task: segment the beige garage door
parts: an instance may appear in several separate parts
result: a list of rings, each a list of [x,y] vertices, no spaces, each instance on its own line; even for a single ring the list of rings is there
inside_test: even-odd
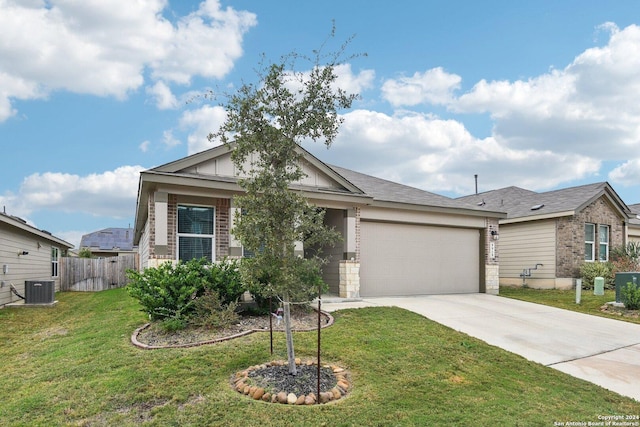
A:
[[[362,221],[361,229],[360,295],[364,297],[464,293],[479,292],[479,230],[400,224],[393,224]]]

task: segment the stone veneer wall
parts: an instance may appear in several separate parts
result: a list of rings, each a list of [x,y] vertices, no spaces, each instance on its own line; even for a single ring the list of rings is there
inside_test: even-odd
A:
[[[491,232],[493,230],[499,234],[499,224],[497,218],[487,218],[486,223],[486,227],[484,231],[484,281],[485,293],[498,295],[499,291],[499,240],[496,240],[492,237]],[[493,242],[494,248],[494,257],[491,256],[491,246]]]
[[[585,223],[592,223],[598,225],[608,225],[610,229],[610,235],[609,248],[623,244],[624,234],[623,220],[603,196],[572,217],[558,218],[556,225],[557,240],[556,253],[556,278],[572,278],[579,277],[580,265],[584,262],[585,252],[584,227]],[[598,230],[596,226],[595,244],[599,241]]]
[[[339,296],[342,298],[359,298],[360,278],[359,273],[360,265],[360,261],[341,260],[339,264],[339,274],[340,278],[339,289]]]

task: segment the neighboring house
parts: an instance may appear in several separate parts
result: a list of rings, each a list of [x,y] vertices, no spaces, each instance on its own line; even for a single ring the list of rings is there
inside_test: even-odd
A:
[[[81,239],[80,248],[86,248],[90,250],[93,256],[98,257],[110,257],[133,253],[137,252],[137,248],[133,243],[134,232],[132,228],[107,228],[95,232],[83,235]]]
[[[497,246],[491,235],[498,232],[498,221],[504,214],[396,183],[325,164],[299,146],[306,178],[291,186],[315,205],[326,209],[325,221],[342,234],[343,241],[329,250],[331,261],[324,269],[324,278],[333,293],[343,297],[485,292],[498,293],[498,277]],[[136,216],[134,243],[139,245],[141,268],[157,266],[161,262],[204,257],[214,260],[243,256],[242,244],[231,234],[232,225],[238,210],[234,204],[234,197],[243,192],[237,183],[238,174],[231,160],[229,146],[221,146],[142,172],[140,178]]]
[[[60,286],[59,277],[59,260],[73,245],[52,235],[47,231],[38,229],[29,225],[22,219],[2,213],[0,213],[0,307],[12,302],[22,301],[10,291],[12,284],[20,295],[25,296],[25,281],[36,280],[55,280],[55,290],[59,290]]]
[[[629,220],[628,235],[628,241],[633,242],[640,243],[640,203],[638,204],[628,205],[633,214],[631,219]]]
[[[575,285],[575,279],[580,277],[579,268],[584,262],[607,261],[611,247],[626,244],[629,238],[631,211],[607,182],[592,184],[539,193],[516,187],[509,187],[468,196],[457,199],[494,209],[507,211],[507,218],[500,219],[500,285],[526,285],[538,288],[552,288],[567,289]]]

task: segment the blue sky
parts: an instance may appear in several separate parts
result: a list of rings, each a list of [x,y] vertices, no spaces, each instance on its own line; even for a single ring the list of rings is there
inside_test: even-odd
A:
[[[139,172],[211,147],[205,136],[218,128],[225,115],[219,106],[199,95],[232,90],[244,81],[255,81],[255,69],[262,53],[272,61],[289,52],[309,53],[325,40],[335,20],[337,38],[327,46],[331,49],[353,35],[347,52],[358,55],[338,70],[342,87],[362,95],[350,111],[343,112],[344,124],[333,147],[305,146],[323,161],[452,197],[474,192],[474,174],[478,174],[480,192],[512,185],[542,191],[608,180],[627,204],[640,203],[640,4],[636,0],[594,1],[413,1],[387,2],[372,0],[275,1],[103,0],[0,0],[0,141],[2,164],[0,175],[0,208],[77,245],[81,235],[104,228],[133,226]]]

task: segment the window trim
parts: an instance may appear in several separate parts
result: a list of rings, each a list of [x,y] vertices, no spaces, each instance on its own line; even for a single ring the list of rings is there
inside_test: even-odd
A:
[[[596,255],[595,251],[596,241],[596,224],[592,223],[585,222],[583,231],[584,235],[585,252],[584,261],[587,262],[593,262],[597,259],[595,257]],[[593,240],[587,240],[587,229],[586,231],[587,226],[591,226],[593,231],[592,236],[593,234]],[[591,257],[589,258],[586,256],[588,255],[587,250],[587,246],[589,243],[591,246]]]
[[[58,247],[52,246],[51,249],[51,262],[52,270],[51,269],[52,276],[50,277],[57,278],[59,277],[59,266],[60,250]],[[55,253],[55,259],[54,256],[54,251]]]
[[[607,262],[609,259],[610,234],[610,226],[605,224],[598,224],[598,260],[601,262]],[[606,242],[602,242],[602,235],[605,233],[601,233],[602,228],[607,230],[606,235],[607,239]],[[601,249],[604,245],[605,251],[605,259],[600,259]]]
[[[187,203],[178,203],[176,207],[176,221],[175,225],[176,237],[176,261],[180,261],[180,238],[184,237],[211,238],[211,261],[216,261],[216,207],[212,205],[208,205]],[[213,234],[179,233],[179,213],[181,207],[188,207],[212,209],[212,230]]]

